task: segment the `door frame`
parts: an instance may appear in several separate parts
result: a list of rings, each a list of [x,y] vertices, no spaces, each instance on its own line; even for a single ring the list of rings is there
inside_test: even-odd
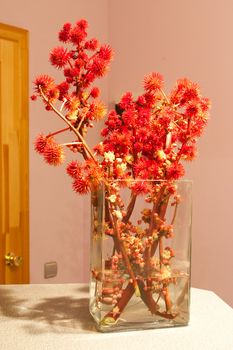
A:
[[[20,125],[19,129],[20,139],[19,143],[20,153],[20,205],[19,219],[20,223],[19,232],[20,230],[20,238],[17,243],[12,241],[12,245],[18,245],[20,254],[23,256],[23,263],[19,270],[5,265],[4,257],[8,252],[12,250],[10,238],[7,236],[6,231],[9,230],[7,223],[9,216],[10,207],[9,203],[4,204],[7,200],[7,190],[5,187],[9,188],[10,184],[5,176],[1,173],[0,182],[1,180],[0,187],[4,193],[4,195],[0,194],[0,252],[0,283],[4,284],[9,283],[29,283],[29,110],[28,87],[28,31],[24,29],[6,24],[0,23],[0,38],[10,41],[16,42],[19,49],[20,65],[19,82],[17,94],[19,94],[19,100],[17,112],[17,116],[20,120]],[[4,153],[1,149],[0,156],[0,165],[7,161],[7,148]],[[2,139],[3,132],[0,119],[0,147],[2,144]],[[0,85],[0,118],[1,116],[1,87]],[[2,167],[4,174],[4,170],[8,165]],[[4,210],[4,215],[2,214]]]

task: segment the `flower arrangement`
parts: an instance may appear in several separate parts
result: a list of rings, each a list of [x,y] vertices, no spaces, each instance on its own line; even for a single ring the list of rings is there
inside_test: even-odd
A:
[[[176,183],[185,173],[183,161],[192,161],[197,155],[197,140],[201,135],[207,123],[210,103],[208,99],[202,96],[199,86],[186,78],[179,79],[169,94],[165,94],[163,77],[160,73],[152,72],[143,79],[143,94],[135,98],[131,92],[124,93],[115,109],[108,113],[104,104],[99,98],[100,89],[92,84],[107,73],[113,52],[109,45],[101,45],[96,38],[87,39],[87,21],[82,19],[73,26],[69,23],[65,23],[59,34],[59,39],[65,46],[59,46],[50,51],[50,64],[63,72],[63,80],[58,85],[49,75],[40,75],[34,80],[35,92],[31,97],[34,101],[38,96],[42,98],[46,110],[53,112],[67,124],[65,128],[46,135],[40,133],[35,140],[35,150],[42,155],[48,164],[56,166],[65,161],[65,150],[72,151],[77,158],[66,165],[66,172],[72,179],[73,190],[82,195],[92,192],[92,200],[94,207],[97,200],[96,194],[101,186],[104,186],[105,200],[105,215],[100,234],[97,214],[94,210],[93,240],[104,236],[112,241],[112,252],[108,254],[104,262],[104,272],[92,267],[92,277],[96,284],[94,308],[101,309],[105,304],[107,308],[101,318],[101,324],[106,327],[117,322],[133,295],[140,298],[152,314],[167,319],[174,319],[178,313],[174,310],[168,286],[177,284],[177,278],[171,274],[173,260],[175,253],[171,246],[162,246],[165,240],[170,241],[174,235],[174,224],[178,208],[182,199],[178,192]],[[105,126],[101,133],[103,140],[92,149],[88,145],[85,138],[88,128],[93,128],[93,123],[102,119],[107,115]],[[136,201],[143,196],[150,207],[141,210],[139,219],[133,224],[132,217]],[[60,133],[67,134],[68,141],[63,144],[56,143],[55,136]],[[128,205],[124,201],[120,191],[126,187],[131,192]],[[169,206],[174,209],[169,225],[166,221],[166,212]]]

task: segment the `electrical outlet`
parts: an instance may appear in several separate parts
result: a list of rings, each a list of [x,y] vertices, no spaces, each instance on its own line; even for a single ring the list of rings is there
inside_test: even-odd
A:
[[[48,262],[44,264],[44,277],[45,279],[55,277],[57,276],[57,262]]]

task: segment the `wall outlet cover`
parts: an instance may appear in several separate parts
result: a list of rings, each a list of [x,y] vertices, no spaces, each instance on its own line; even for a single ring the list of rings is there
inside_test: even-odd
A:
[[[53,262],[48,262],[44,264],[44,277],[45,279],[55,277],[57,276],[57,262],[51,261]]]

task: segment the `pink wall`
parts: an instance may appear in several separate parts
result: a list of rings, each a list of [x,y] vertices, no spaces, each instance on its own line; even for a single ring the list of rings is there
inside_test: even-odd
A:
[[[204,93],[211,98],[213,105],[209,126],[199,145],[199,159],[188,167],[187,177],[194,179],[193,240],[192,278],[194,286],[213,290],[229,303],[233,305],[232,259],[232,231],[231,214],[233,191],[232,138],[233,122],[230,104],[232,98],[233,56],[232,36],[233,30],[233,4],[231,0],[214,1],[208,0],[179,0],[175,1],[161,0],[117,0],[105,0],[91,1],[77,0],[57,1],[52,4],[46,0],[35,2],[21,0],[14,3],[12,12],[12,2],[1,3],[0,21],[28,29],[30,33],[30,81],[39,73],[55,73],[48,63],[48,50],[57,44],[56,34],[63,22],[86,18],[90,24],[90,33],[105,42],[110,42],[116,53],[109,79],[102,83],[105,101],[115,102],[123,91],[130,90],[136,93],[140,92],[143,76],[151,71],[159,71],[165,75],[168,90],[177,78],[186,76],[200,83]],[[87,281],[89,259],[88,254],[89,220],[88,199],[79,198],[71,192],[69,178],[64,175],[63,169],[55,169],[45,166],[41,160],[30,148],[30,177],[31,283]],[[61,124],[48,113],[44,112],[39,103],[34,103],[30,110],[30,127],[31,143],[39,130],[52,131],[55,125],[59,128]],[[49,280],[43,280],[43,263],[52,260],[58,261],[59,277]],[[91,137],[92,143],[95,137],[93,133]]]
[[[186,177],[194,180],[193,217],[192,282],[193,286],[213,290],[233,306],[232,252],[233,238],[232,218],[233,178],[233,158],[232,153],[233,143],[232,139],[233,123],[231,102],[233,97],[232,89],[233,73],[233,47],[232,43],[233,29],[233,2],[229,0],[218,1],[204,0],[179,0],[175,1],[165,0],[121,0],[115,1],[110,1],[109,15],[110,30],[109,35],[111,43],[117,53],[114,61],[110,78],[109,100],[113,102],[117,100],[123,91],[131,90],[136,94],[141,91],[141,83],[144,75],[152,71],[159,71],[164,75],[167,82],[167,92],[171,88],[177,78],[187,77],[199,83],[203,91],[212,101],[211,118],[207,129],[199,144],[199,158],[189,166]]]
[[[47,166],[39,156],[34,153],[32,142],[40,131],[48,132],[65,127],[52,113],[45,112],[41,104],[35,102],[30,104],[30,233],[31,283],[50,283],[84,281],[88,281],[89,256],[88,252],[89,244],[89,203],[88,198],[80,198],[72,192],[70,179],[64,173],[64,168],[54,168]],[[108,42],[107,0],[89,1],[77,0],[53,1],[41,0],[36,2],[28,0],[21,0],[17,1],[1,1],[0,22],[9,24],[27,29],[30,35],[30,93],[32,93],[32,82],[36,75],[43,73],[59,76],[56,70],[48,65],[49,49],[58,45],[57,34],[64,22],[74,22],[79,19],[86,18],[90,25],[89,35],[98,37],[101,42]],[[50,261],[58,261],[58,276],[44,281],[43,274],[44,263]],[[107,78],[101,85],[103,89],[103,98],[107,103]],[[92,132],[92,144],[97,137]]]

